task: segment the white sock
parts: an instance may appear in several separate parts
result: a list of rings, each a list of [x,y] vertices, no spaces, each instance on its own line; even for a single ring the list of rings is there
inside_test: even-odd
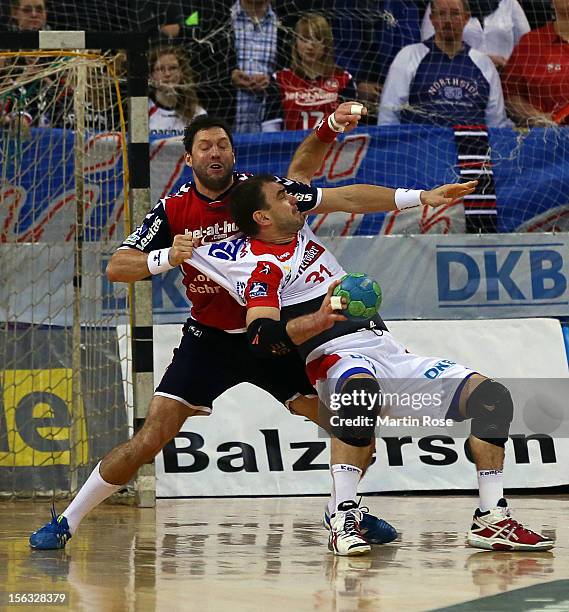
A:
[[[85,515],[115,492],[124,487],[124,485],[115,485],[108,483],[101,477],[99,469],[101,461],[95,467],[87,480],[71,503],[63,513],[68,522],[70,531],[73,535]]]
[[[503,470],[482,470],[477,472],[479,491],[479,509],[484,512],[497,506],[497,502],[503,497]]]
[[[330,497],[327,504],[328,508],[329,515],[331,516],[336,511],[335,494],[335,489],[334,478],[332,472],[332,468],[330,469],[332,480],[332,487]]]
[[[358,467],[346,464],[334,464],[331,468],[335,491],[335,512],[339,505],[345,501],[355,501],[357,494],[357,487],[362,475],[362,470]]]

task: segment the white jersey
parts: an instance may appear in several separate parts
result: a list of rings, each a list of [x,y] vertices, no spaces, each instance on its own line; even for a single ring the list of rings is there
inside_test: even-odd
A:
[[[247,309],[255,307],[272,307],[281,309],[281,319],[285,321],[318,310],[330,284],[342,278],[346,273],[334,256],[317,238],[306,222],[292,241],[286,244],[270,244],[254,238],[248,239],[243,237],[226,242],[219,242],[195,248],[188,262],[224,288]],[[380,316],[376,315],[367,321],[352,319],[336,322],[333,327],[311,338],[297,348],[305,359],[319,346],[335,338],[350,334],[359,329],[387,329]]]
[[[150,135],[167,136],[183,136],[185,126],[189,123],[185,119],[178,115],[177,110],[164,107],[149,98],[148,102],[149,118],[149,131]],[[197,106],[194,116],[192,119],[200,115],[207,114],[203,107]]]
[[[257,306],[267,306],[282,308],[310,301],[325,294],[330,283],[344,276],[345,272],[331,252],[320,242],[306,223],[291,242],[284,244],[270,244],[254,238],[250,239],[242,238],[196,247],[190,260],[192,265],[217,282],[226,289],[242,304],[249,308]]]

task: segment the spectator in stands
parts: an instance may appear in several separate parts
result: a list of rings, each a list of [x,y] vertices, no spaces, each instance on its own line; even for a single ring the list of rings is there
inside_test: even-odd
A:
[[[463,43],[462,36],[464,28],[470,19],[465,0],[434,0],[431,17],[435,33],[434,37],[424,42],[404,47],[396,56],[389,70],[381,99],[378,124],[420,123],[452,126],[456,124],[478,125],[485,124],[491,127],[504,127],[512,125],[506,116],[501,84],[497,70],[489,57]]]
[[[25,137],[29,132],[32,118],[27,108],[27,93],[25,89],[17,86],[16,81],[15,67],[13,61],[9,61],[6,56],[0,56],[0,86],[3,92],[0,98],[0,128],[7,129],[15,136]]]
[[[230,125],[234,124],[236,91],[231,79],[231,73],[236,64],[235,47],[230,15],[230,7],[235,0],[182,0],[132,0],[133,10],[137,17],[136,28],[149,33],[154,46],[179,46],[185,48],[186,56],[190,58],[198,98],[201,104],[211,115],[224,120]]]
[[[26,136],[30,127],[50,127],[52,123],[52,118],[56,111],[58,97],[64,96],[67,89],[64,76],[50,74],[44,69],[53,61],[49,58],[43,58],[36,55],[27,55],[22,52],[19,56],[4,61],[3,82],[6,92],[2,97],[0,105],[1,125]]]
[[[395,55],[403,46],[420,41],[421,12],[415,0],[357,0],[333,0],[273,0],[273,5],[285,26],[293,28],[300,15],[308,10],[325,15],[331,24],[334,40],[334,55],[336,63],[352,74],[357,85],[359,99],[366,102],[368,113],[363,122],[373,118],[374,124],[377,119],[377,107],[383,83],[390,65]]]
[[[235,132],[261,132],[261,126],[265,113],[266,92],[270,82],[270,76],[279,68],[285,65],[283,61],[282,40],[277,21],[277,17],[268,0],[237,0],[231,9],[231,21],[235,44],[236,58],[236,65],[231,74],[233,85],[237,88]]]
[[[36,31],[50,29],[47,25],[47,14],[45,0],[13,0],[11,6],[11,18],[10,29],[14,31]]]
[[[263,125],[263,131],[290,130],[302,130],[313,129],[318,122],[333,111],[342,100],[355,99],[357,93],[350,73],[336,66],[333,55],[333,38],[331,26],[324,16],[314,13],[306,13],[297,22],[295,29],[296,39],[292,53],[291,67],[278,71],[274,74],[267,101],[267,120]]]
[[[470,18],[464,29],[463,40],[471,47],[489,56],[499,70],[503,68],[508,60],[515,46],[524,34],[530,31],[529,23],[524,11],[517,0],[469,0]],[[431,12],[431,7],[429,4],[424,16],[421,31],[421,39],[426,40],[432,37],[434,33],[433,23],[430,18]]]
[[[172,46],[152,49],[150,55],[150,64],[151,90],[149,100],[149,129],[151,135],[176,136],[182,136],[185,126],[197,116],[207,113],[199,104],[196,93],[192,71],[187,57],[181,48]]]
[[[503,78],[507,106],[510,113],[520,125],[528,126],[547,125],[554,123],[568,123],[569,111],[569,2],[565,0],[553,0],[556,18],[544,26],[525,35],[515,49],[504,71]]]

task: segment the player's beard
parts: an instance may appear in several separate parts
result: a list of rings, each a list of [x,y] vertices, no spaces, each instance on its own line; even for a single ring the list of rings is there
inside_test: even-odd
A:
[[[284,219],[280,219],[278,228],[280,233],[294,235],[303,227],[305,220],[303,215],[298,214]]]
[[[221,193],[227,190],[231,186],[232,182],[233,166],[226,168],[224,173],[214,177],[207,175],[207,167],[203,170],[193,165],[192,170],[194,175],[205,188],[212,191]]]

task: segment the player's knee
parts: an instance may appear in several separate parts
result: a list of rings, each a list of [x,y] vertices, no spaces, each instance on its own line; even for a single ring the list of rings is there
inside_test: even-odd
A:
[[[509,390],[502,384],[491,379],[486,379],[475,388],[467,399],[466,408],[466,416],[471,419],[471,435],[497,446],[503,447],[508,438],[511,421],[513,420],[513,401]]]
[[[150,412],[142,427],[136,432],[131,441],[131,446],[130,450],[134,460],[138,462],[144,463],[152,460],[163,448],[180,430],[181,424],[174,414],[163,415],[164,419],[160,419],[155,412]]]
[[[342,386],[339,392],[331,399],[330,406],[333,413],[330,419],[330,430],[332,434],[343,442],[352,446],[361,447],[369,446],[374,439],[376,423],[380,408],[381,400],[380,386],[377,380],[371,377],[350,377]]]

